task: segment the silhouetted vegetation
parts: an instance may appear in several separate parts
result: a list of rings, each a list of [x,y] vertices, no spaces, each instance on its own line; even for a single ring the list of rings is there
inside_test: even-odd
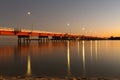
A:
[[[107,39],[111,40],[120,40],[120,37],[116,37],[112,36],[109,38]]]

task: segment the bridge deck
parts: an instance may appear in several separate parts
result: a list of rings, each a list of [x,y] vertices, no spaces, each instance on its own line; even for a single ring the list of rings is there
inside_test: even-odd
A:
[[[99,37],[89,36],[85,36],[76,34],[72,34],[71,32],[71,34],[61,33],[52,32],[42,31],[35,30],[31,31],[33,30],[20,29],[8,28],[9,29],[5,28],[0,28],[0,35],[14,36],[30,36],[28,37],[33,36],[43,37],[42,36],[52,37],[56,38],[54,37],[59,38],[57,37],[62,38],[60,37],[72,38],[76,39],[79,38],[84,39],[82,38],[87,39],[103,39]]]

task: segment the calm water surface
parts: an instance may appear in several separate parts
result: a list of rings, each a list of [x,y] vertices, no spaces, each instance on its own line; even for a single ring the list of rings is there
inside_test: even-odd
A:
[[[73,76],[77,77],[80,76],[88,76],[92,77],[97,76],[97,77],[101,76],[108,77],[119,77],[120,73],[120,41],[99,41],[95,40],[97,41],[77,41],[51,42],[43,42],[38,44],[37,42],[33,42],[30,44],[22,44],[18,45],[16,42],[4,41],[0,41],[0,75],[16,76],[20,75],[25,76],[23,75],[44,76],[60,76],[58,77]]]

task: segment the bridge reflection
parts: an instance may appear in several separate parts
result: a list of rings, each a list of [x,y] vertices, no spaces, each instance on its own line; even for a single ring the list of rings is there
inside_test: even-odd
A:
[[[49,43],[44,43],[36,44],[38,43],[28,45],[28,44],[14,45],[10,45],[0,46],[0,57],[0,61],[3,61],[1,59],[6,60],[7,60],[11,59],[12,61],[12,59],[17,56],[20,58],[18,59],[23,59],[29,55],[39,55],[40,51],[42,53],[43,52],[47,54],[48,52],[49,51],[50,51],[54,48],[65,46],[65,42],[47,42]]]

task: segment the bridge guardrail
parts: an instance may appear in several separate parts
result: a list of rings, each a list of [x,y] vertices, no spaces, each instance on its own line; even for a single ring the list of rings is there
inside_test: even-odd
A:
[[[0,30],[3,31],[14,31],[14,28],[8,27],[9,28],[4,27],[0,27]]]

